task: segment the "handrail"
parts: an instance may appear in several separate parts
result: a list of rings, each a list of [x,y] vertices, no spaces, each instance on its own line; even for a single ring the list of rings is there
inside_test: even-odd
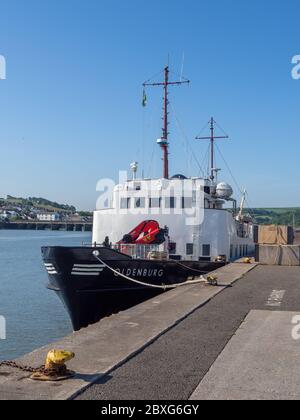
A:
[[[148,259],[149,253],[154,252],[159,252],[159,245],[149,244],[124,244],[119,243],[115,244],[111,244],[108,249],[111,249],[119,252],[129,256],[135,259]],[[99,244],[95,242],[93,243],[84,243],[83,241],[82,246],[96,248],[106,248],[103,243]]]

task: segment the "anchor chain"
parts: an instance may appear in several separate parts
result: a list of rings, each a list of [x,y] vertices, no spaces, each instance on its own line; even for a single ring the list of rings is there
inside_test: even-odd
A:
[[[46,376],[50,377],[54,377],[58,375],[64,376],[67,372],[67,367],[64,365],[57,367],[54,369],[47,369],[46,370],[45,365],[43,365],[37,368],[32,367],[24,365],[17,364],[16,362],[12,361],[4,361],[0,362],[0,367],[8,367],[33,374],[34,373],[39,373]]]

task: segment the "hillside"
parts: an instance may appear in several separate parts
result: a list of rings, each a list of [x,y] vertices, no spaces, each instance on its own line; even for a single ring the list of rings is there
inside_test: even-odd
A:
[[[61,204],[39,197],[38,199],[37,197],[21,198],[15,197],[8,195],[6,199],[0,199],[0,206],[15,206],[23,208],[32,208],[39,209],[51,212],[55,212],[74,213],[76,212],[76,208],[74,206],[65,204]]]
[[[69,220],[75,216],[78,217],[82,217],[81,213],[76,213],[76,209],[74,206],[65,204],[60,204],[41,197],[28,197],[30,198],[15,197],[8,195],[7,198],[0,198],[0,221],[7,223],[23,220],[27,220],[31,221],[36,220]]]
[[[255,219],[256,223],[261,224],[291,225],[292,226],[295,224],[296,227],[300,227],[300,208],[294,207],[296,208],[262,208],[246,209],[245,212],[251,214]]]

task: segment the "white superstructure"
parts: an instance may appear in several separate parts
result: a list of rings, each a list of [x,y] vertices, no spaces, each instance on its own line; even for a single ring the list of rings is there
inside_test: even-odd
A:
[[[236,201],[231,198],[232,190],[228,184],[216,184],[212,180],[199,178],[188,179],[179,175],[171,179],[137,180],[128,181],[115,187],[112,195],[111,208],[94,211],[93,243],[102,244],[107,236],[112,243],[117,243],[137,225],[146,220],[156,220],[162,228],[167,227],[169,232],[170,250],[170,257],[181,260],[194,260],[213,261],[220,256],[225,256],[227,261],[249,255],[254,252],[253,233],[253,224],[247,219],[237,218]],[[227,208],[229,202],[233,208]]]

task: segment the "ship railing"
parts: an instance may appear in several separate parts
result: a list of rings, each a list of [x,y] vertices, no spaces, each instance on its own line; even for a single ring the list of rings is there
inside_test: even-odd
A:
[[[154,244],[156,245],[150,244],[124,244],[118,243],[120,244],[110,244],[109,248],[110,248],[135,259],[150,259],[156,254],[162,254],[160,245]],[[101,248],[105,248],[105,245],[102,243],[88,243],[82,242],[82,246],[88,247]]]
[[[154,253],[158,253],[160,249],[159,245],[155,245],[135,244],[116,244],[112,246],[112,248],[119,252],[129,256],[135,259],[149,259],[151,254]]]

